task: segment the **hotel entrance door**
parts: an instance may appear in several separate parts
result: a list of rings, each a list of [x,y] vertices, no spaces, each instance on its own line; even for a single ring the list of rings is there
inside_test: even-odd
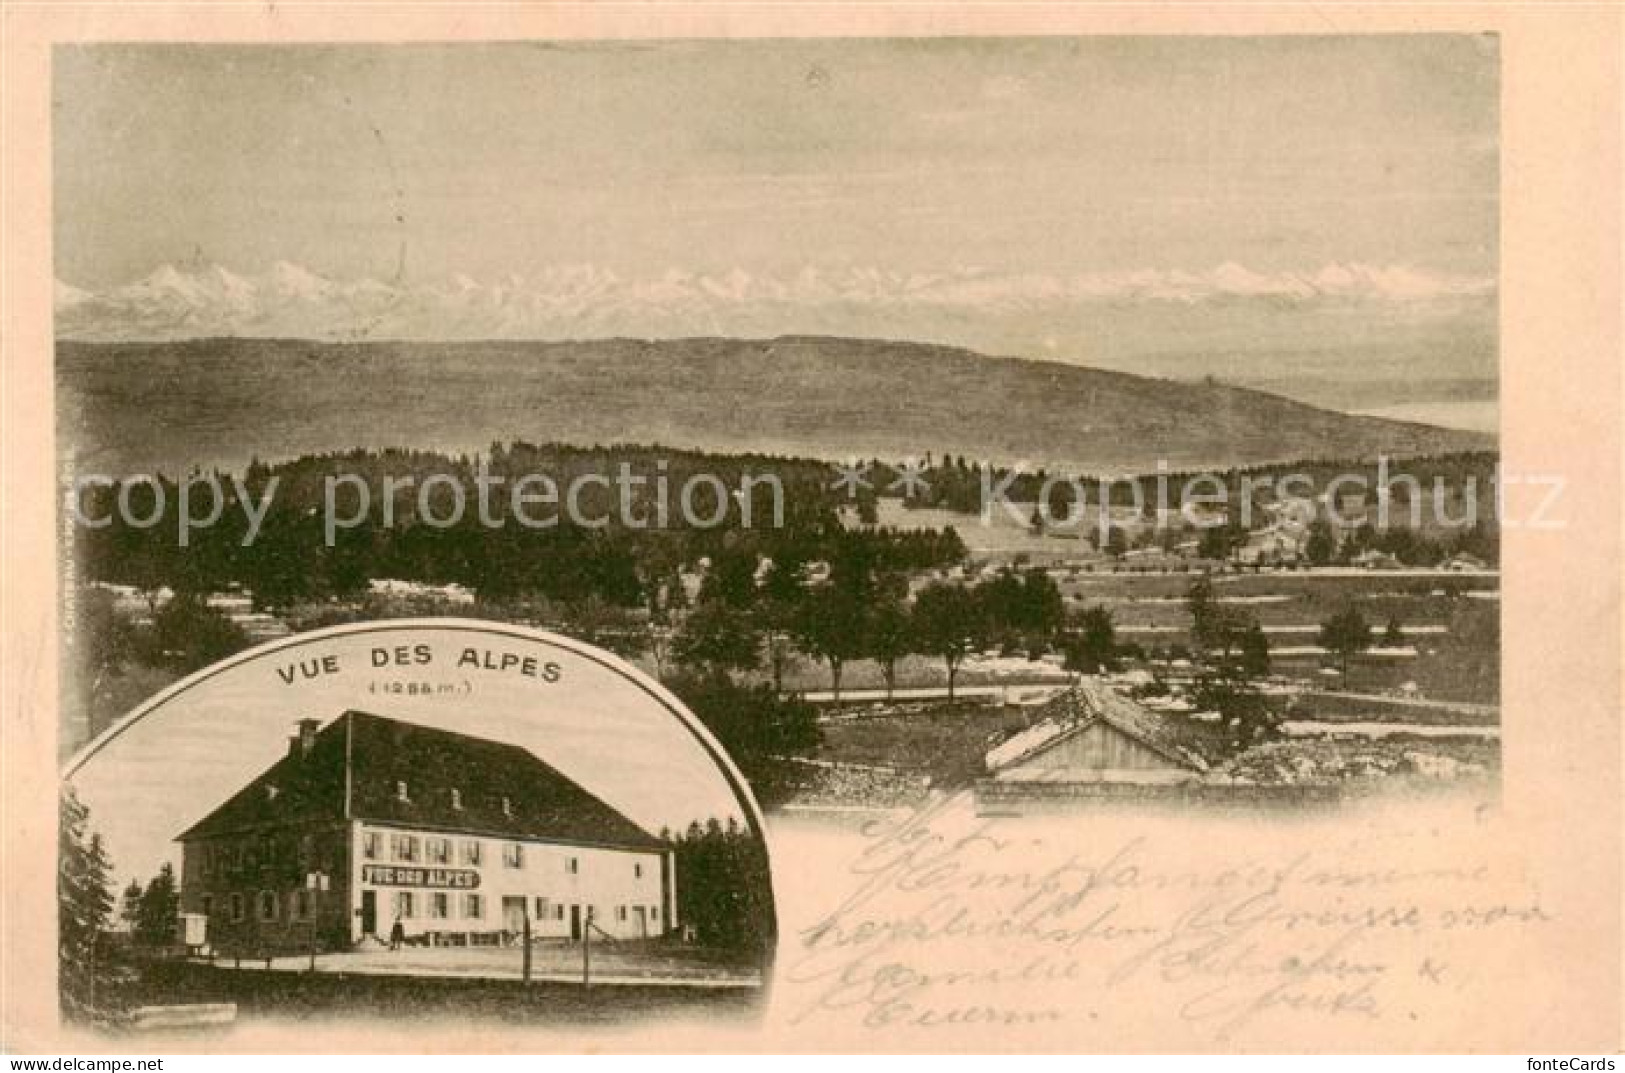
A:
[[[525,913],[526,905],[524,896],[504,896],[502,900],[503,924],[505,930],[514,935],[522,934],[525,926]]]

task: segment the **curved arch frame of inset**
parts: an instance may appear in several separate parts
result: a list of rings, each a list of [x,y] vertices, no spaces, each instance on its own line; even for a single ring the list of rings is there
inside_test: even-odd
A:
[[[60,772],[65,783],[96,754],[141,720],[202,683],[238,667],[284,650],[333,638],[385,632],[452,631],[503,636],[560,648],[619,675],[661,705],[688,731],[717,766],[740,805],[752,834],[762,843],[764,855],[771,861],[763,814],[744,777],[715,737],[682,701],[649,675],[612,653],[556,633],[530,627],[481,620],[453,618],[410,618],[348,623],[290,635],[245,650],[186,676],[136,707],[69,758]],[[764,987],[778,938],[777,902],[768,868],[769,919],[774,927],[764,969]]]

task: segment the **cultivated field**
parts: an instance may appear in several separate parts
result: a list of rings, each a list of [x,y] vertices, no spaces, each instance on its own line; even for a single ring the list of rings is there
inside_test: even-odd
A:
[[[1320,688],[1340,692],[1385,693],[1412,684],[1419,698],[1494,705],[1499,701],[1499,604],[1496,575],[1412,575],[1374,571],[1340,572],[1286,572],[1218,576],[1213,584],[1220,603],[1251,616],[1263,627],[1272,651],[1272,668],[1277,674],[1316,682]],[[1120,644],[1137,644],[1153,655],[1189,645],[1190,620],[1185,598],[1192,575],[1063,575],[1058,584],[1073,610],[1097,603],[1111,610]],[[1320,674],[1328,656],[1318,647],[1319,624],[1352,603],[1372,626],[1375,649],[1352,660],[1347,676]],[[1056,680],[1055,663],[1017,658],[970,659],[959,672],[957,685],[1018,685]],[[897,664],[898,688],[946,687],[947,675],[942,659],[911,655]],[[828,691],[833,684],[827,665],[799,656],[792,659],[783,687],[795,692]],[[854,661],[843,669],[842,690],[875,690],[885,685],[879,666],[870,661]],[[1405,643],[1390,651],[1382,638],[1390,619],[1399,623]]]
[[[1495,777],[1499,767],[1499,605],[1496,575],[1336,570],[1223,575],[1213,580],[1220,604],[1245,613],[1261,625],[1271,647],[1270,701],[1283,720],[1283,739],[1253,747],[1223,761],[1214,773],[1222,779],[1269,787],[1331,783],[1372,787],[1374,779],[1427,785]],[[865,661],[847,666],[842,681],[850,701],[822,716],[823,745],[794,771],[791,806],[816,809],[908,804],[970,785],[983,774],[983,758],[992,744],[1034,720],[1035,705],[1011,702],[1066,682],[1054,660],[976,656],[966,662],[957,683],[977,693],[951,705],[940,696],[886,704],[867,691],[858,700],[851,692],[882,686],[878,667]],[[1192,575],[1090,573],[1057,571],[1059,586],[1073,608],[1099,604],[1112,610],[1119,644],[1138,645],[1150,658],[1130,664],[1174,680],[1192,672],[1180,655],[1190,640],[1186,597]],[[1372,626],[1375,648],[1350,660],[1346,675],[1318,645],[1319,623],[1352,604]],[[898,687],[945,687],[943,661],[915,656],[899,664]],[[785,684],[795,690],[828,691],[828,667],[797,659]],[[1384,636],[1390,620],[1397,622],[1403,637],[1393,645]],[[1007,687],[989,695],[984,685]]]

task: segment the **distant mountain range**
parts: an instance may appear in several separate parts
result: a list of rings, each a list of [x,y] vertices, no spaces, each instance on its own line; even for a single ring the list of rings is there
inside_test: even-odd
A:
[[[199,258],[160,267],[133,281],[87,289],[60,281],[56,285],[56,337],[84,341],[164,341],[217,337],[294,338],[341,342],[381,340],[533,340],[720,337],[753,339],[795,335],[904,339],[1181,380],[1211,376],[1345,412],[1429,413],[1451,427],[1493,427],[1498,363],[1496,280],[1403,264],[1330,263],[1298,270],[1261,270],[1231,262],[1198,269],[1158,267],[1066,272],[957,267],[928,271],[810,263],[793,269],[689,271],[671,266],[633,273],[590,264],[556,265],[491,280],[399,270],[387,277],[325,274],[283,260],[251,275]],[[1488,401],[1487,418],[1453,416],[1449,408],[1467,397]]]
[[[584,444],[647,443],[720,451],[896,459],[948,452],[1003,463],[1023,462],[1082,473],[1151,472],[1160,461],[1176,469],[1315,459],[1367,459],[1492,447],[1492,436],[1333,412],[1262,392],[1211,382],[1170,381],[1049,362],[991,357],[961,348],[877,340],[797,336],[760,340],[697,338],[656,341],[617,339],[576,342],[340,343],[261,339],[213,339],[166,343],[58,344],[60,429],[82,468],[110,472],[154,468],[171,471],[359,447],[414,447],[472,451],[509,438]]]

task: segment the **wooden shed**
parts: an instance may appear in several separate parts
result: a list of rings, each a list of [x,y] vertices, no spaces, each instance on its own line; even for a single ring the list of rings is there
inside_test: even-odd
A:
[[[989,774],[998,782],[1066,783],[1073,782],[1110,782],[1151,784],[1180,782],[1200,777],[1210,769],[1198,737],[1176,717],[1148,709],[1116,691],[1096,677],[1088,677],[1035,712],[1036,722],[991,750],[985,757]]]

